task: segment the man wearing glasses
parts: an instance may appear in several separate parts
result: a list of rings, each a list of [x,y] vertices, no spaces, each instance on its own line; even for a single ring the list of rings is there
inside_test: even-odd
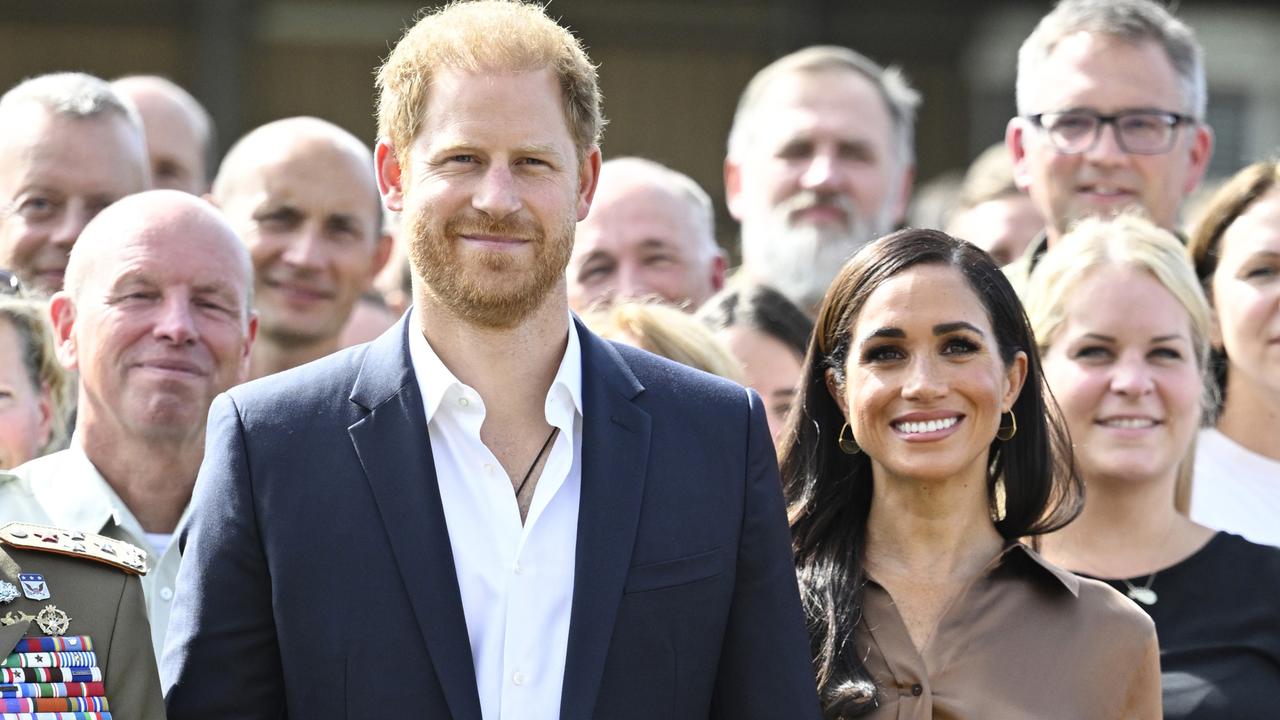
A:
[[[1213,144],[1212,130],[1204,123],[1206,88],[1202,52],[1190,29],[1152,0],[1063,0],[1043,19],[1019,49],[1016,94],[1019,115],[1008,122],[1006,141],[1014,160],[1015,181],[1031,198],[1045,219],[1046,232],[1029,246],[1023,257],[1005,269],[1018,288],[1045,251],[1080,218],[1139,210],[1163,227],[1176,230],[1181,202],[1196,188],[1209,162]]]

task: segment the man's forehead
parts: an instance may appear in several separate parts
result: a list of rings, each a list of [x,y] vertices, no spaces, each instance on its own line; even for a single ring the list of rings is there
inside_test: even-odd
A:
[[[500,72],[491,71],[471,72],[455,69],[444,69],[435,76],[426,102],[423,125],[417,143],[434,150],[502,140],[506,149],[542,149],[561,153],[572,150],[572,136],[564,107],[563,94],[555,75],[549,67],[535,70]]]
[[[140,282],[160,286],[188,285],[203,288],[244,288],[248,282],[239,252],[238,240],[225,230],[200,223],[183,223],[163,226],[141,226],[124,229],[121,236],[104,240],[104,245],[93,258],[88,276],[91,281],[96,277],[107,287],[115,287],[133,282]]]
[[[1102,112],[1147,108],[1177,111],[1186,109],[1183,91],[1176,71],[1162,47],[1153,40],[1132,41],[1096,33],[1078,32],[1061,39],[1043,62],[1035,88],[1034,112],[1042,112],[1087,107]]]
[[[303,210],[362,216],[374,215],[377,188],[372,169],[364,167],[360,160],[330,147],[314,146],[304,152],[288,152],[269,157],[243,174],[232,187],[232,194],[251,200],[251,207],[287,205]]]
[[[761,109],[755,130],[759,137],[782,141],[815,136],[819,133],[825,136],[849,141],[888,144],[892,129],[892,118],[882,95],[865,76],[850,70],[823,70],[814,72],[788,74],[771,83],[761,99]]]

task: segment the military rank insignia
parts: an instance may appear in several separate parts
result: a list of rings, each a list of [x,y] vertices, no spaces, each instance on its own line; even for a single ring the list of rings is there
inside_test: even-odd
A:
[[[144,575],[148,571],[147,556],[141,549],[129,543],[98,535],[26,523],[11,523],[0,527],[0,543],[16,548],[74,556],[112,566],[132,574]],[[35,597],[32,593],[35,589],[34,583],[30,588],[24,579],[21,583],[24,596],[32,600],[48,599],[49,595]]]

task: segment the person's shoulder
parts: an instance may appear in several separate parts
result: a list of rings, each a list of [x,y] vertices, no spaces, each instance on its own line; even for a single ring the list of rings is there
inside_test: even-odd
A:
[[[1081,620],[1101,637],[1106,637],[1118,647],[1122,645],[1143,646],[1156,633],[1153,619],[1133,601],[1103,581],[1080,577],[1077,598]]]
[[[29,460],[13,469],[3,472],[18,478],[24,483],[30,483],[36,478],[51,472],[61,472],[72,458],[73,449],[68,448]],[[4,487],[4,482],[0,479],[0,488]]]
[[[365,344],[343,349],[332,354],[296,367],[246,382],[231,389],[227,392],[239,401],[267,401],[280,398],[297,398],[317,394],[328,394],[339,388],[350,390],[359,371],[369,346]]]
[[[1210,540],[1203,550],[1205,560],[1216,566],[1229,568],[1233,571],[1246,572],[1255,579],[1262,578],[1272,581],[1280,579],[1280,547],[1253,542],[1239,535],[1225,531],[1219,531]],[[1280,584],[1272,582],[1270,586],[1280,593]]]
[[[0,471],[0,524],[13,521],[44,522],[48,520],[48,515],[32,490],[31,483],[33,464],[42,459],[30,461],[12,471]]]

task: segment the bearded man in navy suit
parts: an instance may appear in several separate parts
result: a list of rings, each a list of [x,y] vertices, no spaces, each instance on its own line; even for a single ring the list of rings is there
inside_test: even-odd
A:
[[[408,32],[380,70],[377,175],[387,208],[402,212],[415,273],[415,305],[401,323],[373,342],[233,390],[215,402],[163,661],[170,718],[318,718],[407,716],[464,720],[531,718],[817,718],[818,709],[776,466],[761,400],[741,387],[597,338],[569,314],[565,276],[575,224],[588,213],[599,170],[601,117],[595,70],[575,39],[535,5],[489,0],[453,4],[426,17]]]

